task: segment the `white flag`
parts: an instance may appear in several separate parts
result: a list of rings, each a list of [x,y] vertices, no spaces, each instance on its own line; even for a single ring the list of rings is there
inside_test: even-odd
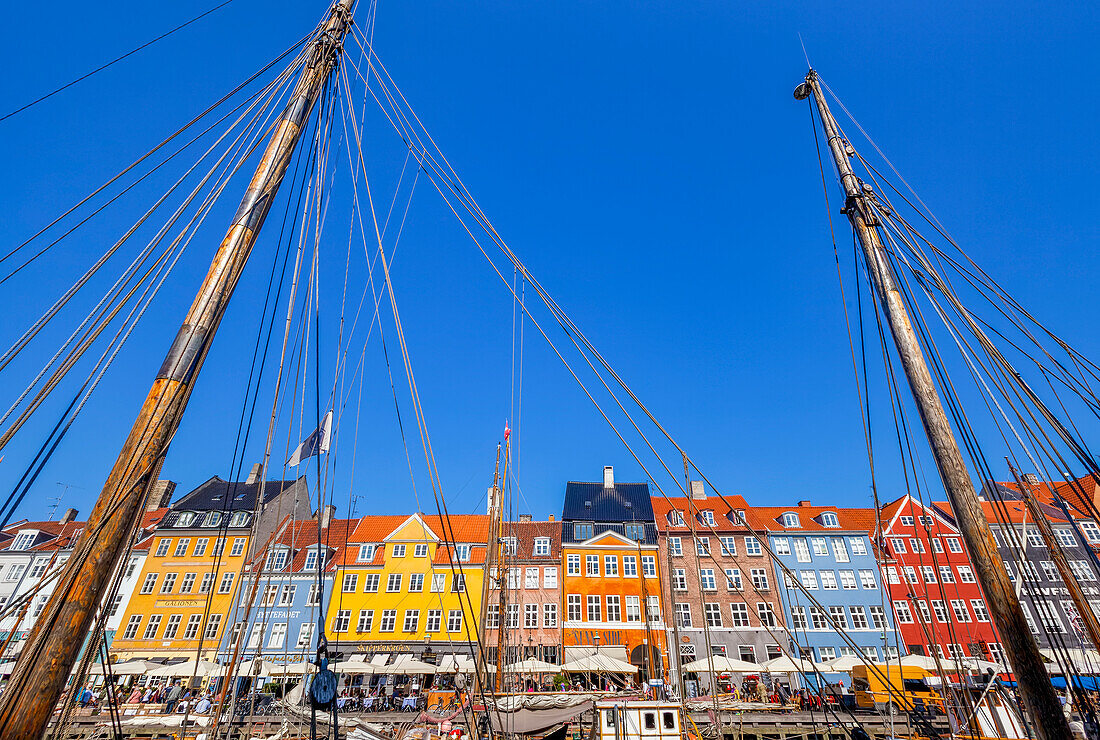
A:
[[[322,421],[321,426],[300,443],[286,464],[293,467],[298,465],[304,460],[329,450],[331,434],[332,411],[328,411]]]

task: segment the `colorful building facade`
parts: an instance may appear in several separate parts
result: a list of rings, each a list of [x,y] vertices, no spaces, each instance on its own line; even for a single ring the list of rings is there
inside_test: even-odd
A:
[[[334,581],[327,612],[328,638],[332,649],[345,654],[412,654],[429,657],[439,654],[472,654],[477,643],[489,525],[488,515],[455,515],[443,518],[416,513],[410,516],[364,516],[359,520],[333,565]]]
[[[637,665],[643,678],[663,678],[668,670],[658,544],[648,485],[644,483],[616,483],[612,467],[605,467],[602,482],[571,482],[567,484],[562,518],[563,614],[563,643],[566,662],[599,652]]]

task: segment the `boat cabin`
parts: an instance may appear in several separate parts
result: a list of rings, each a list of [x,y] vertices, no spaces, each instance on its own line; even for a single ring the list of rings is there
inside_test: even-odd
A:
[[[678,703],[658,701],[597,701],[595,705],[599,719],[600,740],[679,740],[681,736],[681,708]]]

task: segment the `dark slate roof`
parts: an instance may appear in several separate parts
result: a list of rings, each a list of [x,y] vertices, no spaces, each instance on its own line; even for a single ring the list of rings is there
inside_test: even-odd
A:
[[[260,483],[230,482],[214,476],[172,504],[171,510],[161,522],[161,526],[172,526],[179,512],[184,511],[198,512],[215,510],[228,512],[238,510],[255,510],[257,496],[262,494],[262,500],[266,503],[294,486],[298,481],[293,480],[271,481]]]
[[[562,516],[562,521],[582,521],[615,522],[630,521],[653,522],[654,517],[647,483],[615,483],[614,488],[604,488],[603,482],[581,482],[571,481],[567,483]]]

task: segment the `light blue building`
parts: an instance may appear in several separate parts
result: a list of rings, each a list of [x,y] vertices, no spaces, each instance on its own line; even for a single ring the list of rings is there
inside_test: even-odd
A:
[[[786,567],[803,588],[792,583],[792,576],[780,573],[782,584],[780,592],[785,622],[793,636],[796,649],[791,651],[820,663],[844,656],[862,656],[878,662],[898,656],[898,638],[894,627],[892,611],[884,589],[869,534],[874,526],[874,510],[811,506],[807,501],[793,507],[757,507],[753,513],[769,527],[769,540],[777,561]],[[827,673],[829,681],[840,678]]]
[[[240,645],[240,661],[258,657],[276,663],[289,663],[314,658],[317,642],[317,623],[332,594],[333,566],[356,520],[338,520],[322,521],[321,544],[318,548],[318,522],[314,520],[287,520],[266,550],[258,546],[254,567],[259,566],[258,573],[243,572],[236,604],[231,615],[232,630],[226,630],[218,655],[224,660],[232,655],[238,636],[243,635]],[[318,558],[321,562],[322,574],[318,582]]]

